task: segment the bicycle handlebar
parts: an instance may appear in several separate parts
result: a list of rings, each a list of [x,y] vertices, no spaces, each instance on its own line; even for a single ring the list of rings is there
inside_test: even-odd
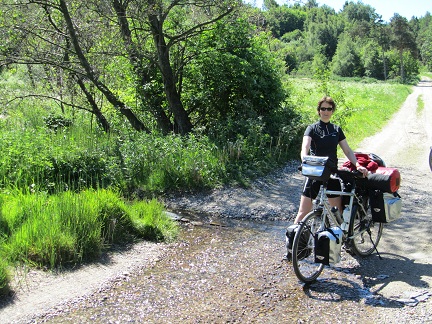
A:
[[[335,174],[342,178],[343,181],[345,179],[343,178],[354,179],[362,179],[367,178],[367,176],[365,177],[362,172],[361,172],[357,170],[352,170],[354,171],[343,169],[334,169],[336,170],[332,171],[332,174]],[[298,168],[298,171],[302,171],[302,166],[301,164]]]
[[[334,174],[336,174],[341,177],[347,177],[357,179],[361,179],[366,178],[363,174],[363,173],[357,170],[349,171],[351,170],[336,169],[338,170],[335,170]]]

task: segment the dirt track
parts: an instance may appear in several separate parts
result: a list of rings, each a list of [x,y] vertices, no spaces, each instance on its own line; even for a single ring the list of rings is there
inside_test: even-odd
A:
[[[206,213],[209,218],[201,218],[199,222],[185,224],[180,242],[169,246],[144,243],[108,256],[100,264],[84,267],[77,271],[55,275],[31,271],[22,283],[17,284],[17,295],[0,308],[0,323],[51,322],[126,322],[176,323],[229,322],[283,323],[292,321],[315,323],[329,322],[374,323],[432,323],[432,297],[428,298],[432,283],[432,175],[428,165],[429,148],[432,144],[432,82],[425,81],[420,83],[385,129],[377,135],[364,141],[357,150],[374,152],[383,158],[389,165],[398,167],[402,175],[401,195],[404,200],[403,218],[386,226],[379,248],[383,261],[375,255],[361,260],[344,254],[342,262],[335,267],[327,268],[317,283],[306,287],[298,282],[289,264],[283,261],[284,248],[283,233],[288,222],[282,220],[295,212],[303,179],[291,165],[265,179],[258,181],[249,189],[229,188],[195,196],[182,197],[166,201],[170,208],[184,208]],[[416,112],[418,96],[426,103],[422,112]],[[425,299],[414,306],[416,300],[412,296]],[[221,215],[226,217],[221,219],[211,215]],[[283,221],[263,221],[276,218]],[[252,223],[245,219],[256,219]]]

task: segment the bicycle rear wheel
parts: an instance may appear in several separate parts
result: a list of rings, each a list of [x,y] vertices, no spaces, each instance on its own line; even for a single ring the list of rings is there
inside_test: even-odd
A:
[[[293,241],[292,252],[292,261],[295,274],[300,280],[306,283],[314,282],[320,275],[324,267],[324,265],[320,263],[315,263],[315,241],[314,239],[315,233],[323,228],[322,211],[314,211],[305,216],[305,217],[300,224]]]
[[[429,163],[430,169],[432,172],[432,148],[431,146],[429,157]]]
[[[371,254],[375,251],[378,244],[382,235],[383,223],[379,223],[373,222],[371,213],[370,208],[368,202],[366,202],[367,210],[366,208],[367,214],[366,215],[361,207],[357,205],[353,205],[353,212],[355,216],[351,218],[349,230],[349,233],[353,233],[352,234],[350,241],[351,242],[350,247],[352,251],[356,254],[360,256],[367,256]]]

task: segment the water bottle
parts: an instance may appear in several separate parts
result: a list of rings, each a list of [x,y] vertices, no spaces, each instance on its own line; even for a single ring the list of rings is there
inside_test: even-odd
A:
[[[339,210],[336,206],[333,206],[331,209],[331,211],[335,216],[339,225],[342,224],[342,218],[341,214]]]
[[[341,226],[341,229],[344,231],[348,231],[351,215],[351,211],[349,207],[347,206],[346,206],[343,212],[343,222]]]
[[[346,206],[343,212],[343,221],[348,224],[349,224],[351,216],[351,211],[349,207],[350,206]]]

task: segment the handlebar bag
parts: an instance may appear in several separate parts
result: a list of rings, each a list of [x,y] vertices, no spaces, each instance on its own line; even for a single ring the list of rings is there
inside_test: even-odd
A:
[[[327,181],[330,177],[332,171],[336,169],[336,165],[334,161],[327,157],[313,156],[308,155],[303,157],[302,166],[302,175],[314,180],[323,181]]]

